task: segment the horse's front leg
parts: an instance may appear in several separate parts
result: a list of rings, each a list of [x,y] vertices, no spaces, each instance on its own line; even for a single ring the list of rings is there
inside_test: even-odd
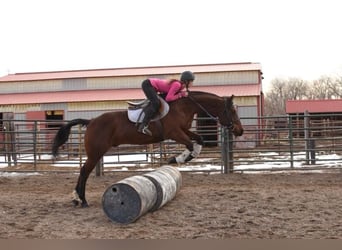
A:
[[[201,151],[203,143],[202,137],[190,131],[182,131],[182,133],[179,133],[176,141],[185,145],[187,147],[186,148],[182,153],[175,157],[172,157],[168,162],[169,164],[178,163],[184,163],[189,161],[198,156]],[[197,142],[193,144],[191,140],[193,139]]]
[[[191,138],[191,139],[196,141],[192,146],[192,151],[191,149],[190,153],[185,160],[186,163],[194,158],[198,157],[202,149],[203,145],[203,138],[199,135],[188,130],[184,132]]]

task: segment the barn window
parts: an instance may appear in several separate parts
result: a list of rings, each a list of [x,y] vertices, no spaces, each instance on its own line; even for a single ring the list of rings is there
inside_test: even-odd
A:
[[[48,121],[58,121],[56,122],[48,122],[47,125],[48,128],[57,128],[61,126],[61,122],[64,118],[64,111],[62,110],[55,110],[53,111],[45,111],[45,119]]]

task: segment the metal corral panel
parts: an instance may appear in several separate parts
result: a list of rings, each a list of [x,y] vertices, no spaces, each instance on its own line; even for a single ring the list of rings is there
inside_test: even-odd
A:
[[[42,80],[38,81],[34,81],[12,82],[4,82],[0,83],[0,91],[2,94],[9,93],[22,93],[43,92],[51,92],[58,91],[62,90],[62,80]]]
[[[68,110],[71,111],[82,111],[101,110],[106,110],[104,111],[111,110],[123,110],[127,109],[128,106],[126,101],[105,101],[103,102],[89,102],[69,103],[68,106]]]

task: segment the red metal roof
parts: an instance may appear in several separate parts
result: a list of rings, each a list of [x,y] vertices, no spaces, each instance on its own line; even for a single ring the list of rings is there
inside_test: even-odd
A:
[[[297,113],[304,113],[306,110],[310,113],[331,113],[342,112],[342,99],[332,99],[328,100],[288,100],[286,103],[286,113],[290,114]]]
[[[145,98],[143,91],[140,89],[106,89],[102,90],[94,90],[74,91],[70,91],[43,93],[40,92],[34,93],[0,94],[0,105],[26,104],[47,103],[57,103],[80,102],[102,101],[117,100],[128,100],[141,99]],[[229,96],[233,94],[236,96],[259,96],[261,91],[261,86],[256,84],[251,84],[249,85],[234,85],[212,86],[195,86],[190,89],[197,91],[203,91],[213,93],[222,96]]]
[[[0,82],[30,81],[39,80],[61,79],[82,78],[104,77],[123,76],[148,75],[154,75],[177,74],[183,72],[181,71],[190,70],[196,73],[203,72],[211,72],[234,71],[249,71],[254,70],[261,71],[261,67],[260,63],[243,62],[243,63],[209,64],[191,65],[167,66],[143,67],[120,68],[106,69],[79,70],[67,71],[43,72],[19,73],[14,74],[10,74],[6,76],[0,78]]]

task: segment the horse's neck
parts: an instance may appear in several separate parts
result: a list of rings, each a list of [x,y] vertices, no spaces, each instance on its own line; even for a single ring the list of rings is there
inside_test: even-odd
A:
[[[215,98],[210,96],[206,96],[202,95],[204,96],[197,96],[193,98],[195,101],[195,107],[197,110],[198,111],[204,111],[208,112],[212,115],[217,114],[218,110],[218,109],[220,106],[218,105],[219,99],[215,99]]]

